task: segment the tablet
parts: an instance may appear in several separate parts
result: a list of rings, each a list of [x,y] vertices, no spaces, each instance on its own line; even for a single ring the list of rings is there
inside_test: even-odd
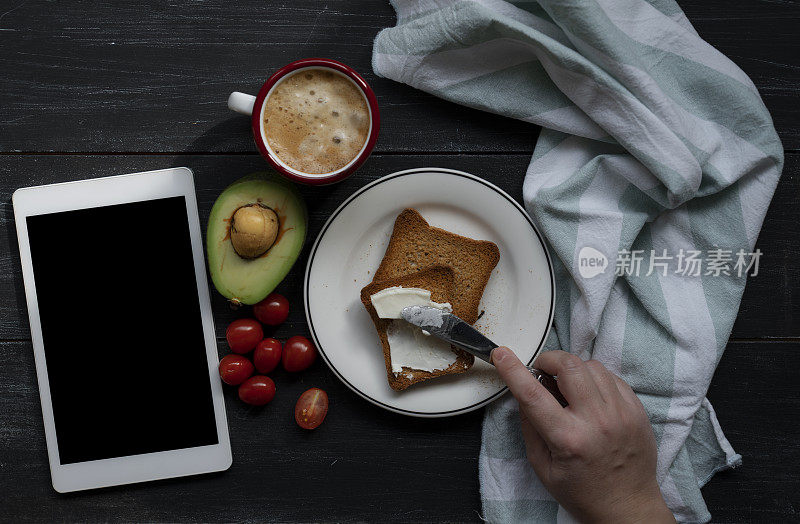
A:
[[[232,460],[221,385],[217,370],[218,359],[192,171],[186,167],[20,189],[12,196],[52,480],[55,490],[65,492],[225,470]]]

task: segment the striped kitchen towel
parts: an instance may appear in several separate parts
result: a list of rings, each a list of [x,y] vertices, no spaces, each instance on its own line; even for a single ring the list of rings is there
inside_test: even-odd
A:
[[[374,45],[373,66],[376,73],[458,103],[543,126],[523,185],[525,206],[548,240],[556,269],[557,293],[556,316],[547,349],[559,348],[600,361],[631,384],[646,408],[658,441],[658,478],[667,503],[679,521],[708,521],[710,517],[699,488],[717,471],[738,465],[741,460],[724,436],[705,394],[732,328],[747,276],[757,271],[760,254],[753,247],[783,166],[783,151],[769,115],[750,79],[732,62],[700,38],[674,0],[547,0],[508,2],[497,0],[394,0],[398,25],[379,32]],[[509,395],[486,411],[480,460],[480,476],[484,517],[490,521],[563,521],[571,518],[550,498],[526,462],[515,401]]]

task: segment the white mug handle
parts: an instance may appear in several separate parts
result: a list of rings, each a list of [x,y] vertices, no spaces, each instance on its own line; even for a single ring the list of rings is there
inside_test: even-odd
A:
[[[253,112],[256,97],[251,95],[239,92],[232,92],[229,97],[227,102],[229,109],[242,114],[250,116]]]

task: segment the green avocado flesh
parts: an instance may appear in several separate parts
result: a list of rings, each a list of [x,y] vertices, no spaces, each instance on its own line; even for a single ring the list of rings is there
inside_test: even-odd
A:
[[[217,199],[210,213],[206,238],[209,269],[215,288],[234,304],[254,304],[265,298],[287,275],[299,255],[306,237],[307,225],[307,212],[303,199],[288,181],[264,173],[257,173],[240,179],[226,188]],[[278,215],[280,224],[277,240],[263,255],[252,259],[244,259],[234,250],[230,235],[231,218],[239,208],[253,203],[272,208]]]

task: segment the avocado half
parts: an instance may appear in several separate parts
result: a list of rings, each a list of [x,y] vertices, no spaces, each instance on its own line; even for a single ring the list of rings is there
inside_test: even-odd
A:
[[[307,229],[307,211],[303,199],[291,183],[269,173],[254,173],[234,182],[219,195],[210,213],[206,238],[209,269],[215,288],[234,305],[254,304],[265,298],[286,277],[299,255],[305,240]]]

